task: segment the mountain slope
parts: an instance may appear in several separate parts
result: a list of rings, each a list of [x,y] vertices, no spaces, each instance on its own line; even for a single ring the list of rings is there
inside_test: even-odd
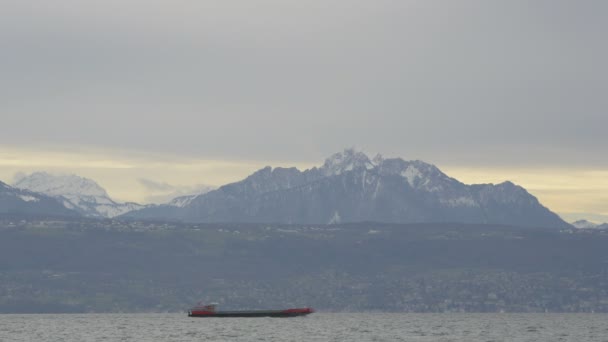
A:
[[[41,216],[78,216],[78,213],[63,206],[61,202],[52,197],[26,190],[14,188],[0,181],[0,214],[19,215],[23,214]]]
[[[608,223],[597,224],[589,221],[587,220],[582,219],[571,223],[575,228],[582,229],[608,229]]]
[[[573,222],[570,224],[576,228],[583,229],[588,229],[595,228],[599,225],[587,220],[581,219],[583,220],[578,220],[574,222]]]
[[[466,185],[446,175],[433,165],[419,161],[407,161],[398,158],[385,159],[378,155],[372,161],[363,153],[352,150],[346,150],[329,157],[321,167],[302,171],[292,168],[263,168],[241,181],[223,186],[216,190],[195,198],[180,208],[167,206],[141,210],[127,214],[131,218],[170,219],[197,222],[268,222],[313,224],[370,221],[402,223],[435,222],[492,223],[522,226],[541,226],[561,228],[570,226],[542,205],[524,189],[509,182],[497,184]]]
[[[114,201],[110,198],[105,190],[92,180],[74,175],[52,175],[45,172],[35,172],[16,181],[14,187],[41,193],[56,198],[67,208],[75,210],[88,217],[114,217],[125,213],[134,210],[142,209],[144,206],[134,203],[119,203]]]

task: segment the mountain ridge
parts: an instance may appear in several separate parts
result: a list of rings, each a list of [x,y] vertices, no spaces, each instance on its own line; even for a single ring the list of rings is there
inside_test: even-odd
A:
[[[522,187],[508,181],[498,184],[478,184],[468,185],[448,176],[435,166],[418,160],[408,161],[398,158],[385,158],[378,154],[372,161],[363,153],[350,148],[328,157],[321,166],[301,171],[296,168],[272,167],[268,166],[256,171],[243,180],[222,186],[215,190],[194,198],[182,207],[160,206],[127,213],[121,217],[147,219],[168,219],[195,222],[261,222],[313,224],[370,221],[398,223],[446,222],[487,223],[564,228],[572,227],[545,207]]]
[[[50,196],[26,190],[15,188],[7,184],[0,181],[0,214],[9,215],[23,215],[46,216],[64,216],[68,217],[79,216],[78,212],[65,207],[60,201]]]
[[[131,202],[122,203],[112,200],[105,189],[93,180],[75,175],[55,175],[45,172],[35,172],[28,175],[23,175],[18,178],[13,185],[16,188],[27,190],[47,195],[53,197],[62,202],[65,207],[76,211],[87,217],[100,218],[112,218],[131,211],[144,208],[146,206]]]
[[[578,229],[608,229],[608,223],[596,223],[589,221],[585,219],[575,221],[571,223],[571,225]]]

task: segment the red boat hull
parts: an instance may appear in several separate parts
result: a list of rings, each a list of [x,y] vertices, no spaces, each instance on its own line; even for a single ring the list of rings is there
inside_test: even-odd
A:
[[[291,317],[304,316],[314,312],[313,308],[299,308],[283,310],[262,310],[240,311],[211,311],[203,309],[194,308],[189,311],[188,317],[193,317]]]

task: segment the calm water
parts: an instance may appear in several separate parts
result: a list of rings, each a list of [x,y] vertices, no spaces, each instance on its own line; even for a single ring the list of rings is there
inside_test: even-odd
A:
[[[0,341],[190,341],[472,341],[608,341],[608,315],[598,314],[383,314],[361,313],[355,314],[333,313],[317,313],[307,317],[289,318],[235,318],[231,319],[211,318],[190,318],[182,314],[100,314],[64,315],[0,315]]]

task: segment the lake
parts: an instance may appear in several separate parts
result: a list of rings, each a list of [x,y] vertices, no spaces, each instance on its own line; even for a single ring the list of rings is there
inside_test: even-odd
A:
[[[608,314],[489,314],[448,313],[444,314],[384,313],[316,313],[306,317],[284,318],[191,318],[184,314],[56,314],[0,315],[0,341],[79,341],[297,341],[478,341],[608,341]]]

